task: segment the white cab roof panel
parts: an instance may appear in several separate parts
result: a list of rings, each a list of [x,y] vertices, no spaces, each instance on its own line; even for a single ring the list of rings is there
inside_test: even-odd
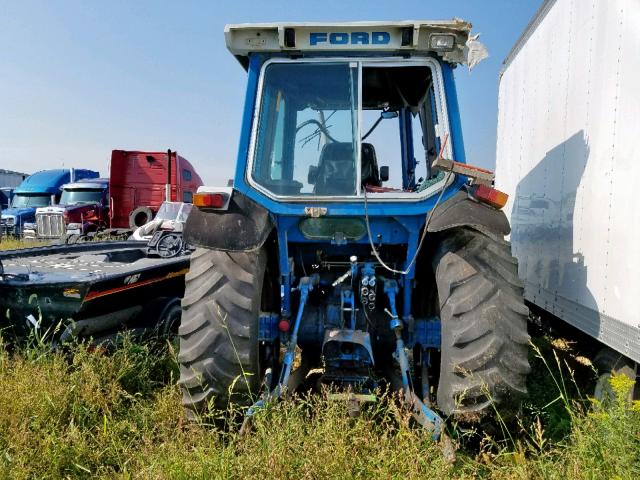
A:
[[[422,52],[435,52],[448,62],[469,64],[467,42],[476,40],[470,37],[471,23],[458,19],[442,21],[353,22],[343,23],[270,23],[225,25],[225,38],[227,47],[245,67],[250,53],[271,53],[278,52],[309,55],[314,53],[341,52]]]

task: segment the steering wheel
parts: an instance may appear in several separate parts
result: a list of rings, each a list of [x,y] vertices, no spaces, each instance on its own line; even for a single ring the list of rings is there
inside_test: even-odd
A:
[[[163,258],[171,258],[176,256],[182,252],[184,245],[181,235],[174,233],[169,233],[162,236],[158,242],[156,249],[158,255]]]
[[[313,119],[309,119],[309,120],[303,122],[296,127],[296,134],[303,128],[308,125],[312,124],[316,125],[321,132],[332,142],[337,142],[337,140],[330,135],[327,128],[323,125],[317,120]]]

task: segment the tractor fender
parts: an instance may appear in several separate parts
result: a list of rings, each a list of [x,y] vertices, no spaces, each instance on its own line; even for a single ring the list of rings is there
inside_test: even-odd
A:
[[[471,199],[466,192],[462,191],[456,194],[437,207],[433,212],[431,220],[427,228],[427,232],[440,232],[449,229],[459,227],[469,227],[484,233],[497,234],[505,236],[509,234],[511,229],[507,218],[504,212],[487,205]]]
[[[188,245],[215,250],[234,252],[245,252],[257,250],[263,245],[274,227],[274,223],[268,210],[240,192],[234,189],[227,210],[205,210],[197,208],[192,209],[184,226],[183,235],[185,240]]]

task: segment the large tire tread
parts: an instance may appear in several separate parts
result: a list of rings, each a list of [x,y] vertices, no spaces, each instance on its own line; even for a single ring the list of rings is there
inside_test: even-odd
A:
[[[230,403],[247,405],[257,392],[260,380],[258,341],[258,320],[266,258],[264,251],[231,253],[198,248],[192,255],[190,271],[186,276],[186,288],[182,304],[183,312],[181,325],[179,329],[180,347],[178,358],[180,369],[179,383],[183,392],[183,404],[189,413],[197,414],[205,411],[211,402],[217,409],[226,409]]]
[[[503,418],[511,418],[518,410],[521,398],[526,392],[526,376],[530,370],[528,359],[529,336],[527,332],[528,310],[523,301],[523,286],[517,275],[517,260],[512,256],[509,243],[502,239],[490,236],[474,230],[461,228],[447,233],[440,243],[433,259],[442,325],[442,353],[440,378],[436,400],[441,410],[462,420],[477,421],[497,409]]]

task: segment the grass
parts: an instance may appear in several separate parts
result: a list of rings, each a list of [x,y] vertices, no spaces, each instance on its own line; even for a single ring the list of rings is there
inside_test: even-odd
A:
[[[0,478],[373,478],[640,478],[640,405],[617,401],[606,407],[580,397],[571,379],[576,373],[564,352],[557,352],[545,341],[533,365],[538,370],[530,387],[532,394],[518,426],[512,427],[510,438],[480,437],[464,430],[457,438],[460,447],[455,464],[447,464],[437,447],[424,432],[409,425],[405,412],[399,412],[394,403],[386,401],[355,419],[347,415],[347,406],[318,395],[279,403],[257,415],[250,434],[243,436],[221,424],[215,411],[195,425],[186,421],[180,403],[175,356],[170,347],[160,348],[154,344],[138,345],[126,341],[110,355],[79,345],[64,353],[52,352],[42,343],[12,353],[0,352]],[[623,376],[613,380],[615,390],[622,393],[632,387]]]
[[[618,400],[602,406],[581,393],[594,375],[587,359],[574,356],[568,344],[538,338],[531,359],[533,372],[529,379],[529,396],[518,421],[492,437],[476,429],[448,423],[458,449],[456,462],[449,465],[426,433],[409,425],[407,412],[399,411],[395,403],[387,399],[357,418],[350,418],[347,406],[319,395],[280,402],[257,414],[250,435],[239,436],[236,425],[221,423],[222,413],[212,411],[197,424],[187,422],[180,404],[181,394],[175,383],[178,373],[174,350],[154,343],[138,345],[126,340],[110,355],[78,344],[63,352],[52,352],[46,343],[35,339],[31,346],[9,353],[0,347],[0,478],[403,478],[625,478],[640,479],[640,404]],[[621,400],[632,387],[627,377],[614,377],[611,384]],[[3,238],[0,249],[37,246]]]
[[[48,242],[38,241],[26,241],[9,237],[2,237],[0,240],[0,250],[8,250],[26,248],[37,247],[47,245]]]

